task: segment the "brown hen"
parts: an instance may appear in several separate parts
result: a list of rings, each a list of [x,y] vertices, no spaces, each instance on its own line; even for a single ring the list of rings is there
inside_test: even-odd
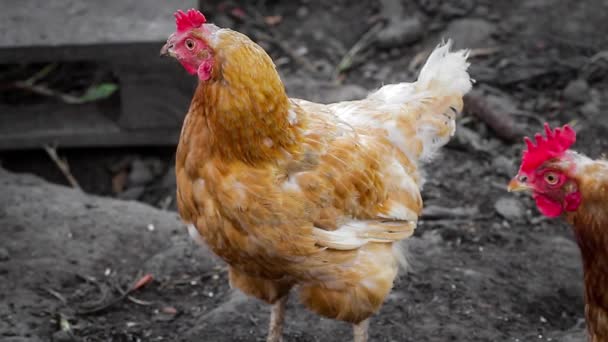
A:
[[[273,305],[268,341],[280,341],[286,297],[296,285],[302,304],[322,316],[353,323],[355,341],[366,341],[368,318],[377,311],[392,288],[400,260],[404,264],[397,242],[412,236],[422,207],[420,191],[423,181],[419,168],[422,161],[428,160],[454,134],[456,113],[462,108],[462,96],[472,87],[467,71],[466,52],[449,52],[450,43],[439,47],[432,53],[416,82],[386,85],[362,100],[325,105],[289,98],[271,59],[265,51],[243,34],[206,23],[201,12],[176,13],[178,29],[168,40],[161,53],[175,57],[187,71],[198,76],[199,84],[184,122],[176,157],[177,195],[179,211],[193,237],[206,244],[229,265],[230,285]]]

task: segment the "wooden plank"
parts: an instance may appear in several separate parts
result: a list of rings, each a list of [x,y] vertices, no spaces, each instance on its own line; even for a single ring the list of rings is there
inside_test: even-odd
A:
[[[53,134],[66,134],[81,130],[87,131],[93,127],[97,127],[106,131],[118,131],[118,127],[112,119],[112,116],[117,117],[118,108],[108,108],[98,104],[68,105],[60,103],[50,102],[35,105],[26,105],[16,106],[0,105],[0,136],[5,137],[10,137],[25,136],[26,132],[43,131]]]
[[[142,128],[131,130],[120,127],[116,121],[118,117],[117,112],[120,108],[109,108],[101,104],[68,105],[60,104],[47,103],[43,104],[17,107],[0,105],[0,150],[15,150],[40,148],[44,144],[57,144],[63,147],[122,146],[154,146],[173,145],[177,143],[180,130],[180,126],[174,127]],[[147,120],[142,116],[141,121]]]
[[[192,0],[112,0],[98,1],[64,0],[43,1],[37,0],[20,0],[18,4],[11,0],[0,0],[0,48],[49,47],[89,45],[164,41],[175,29],[172,13],[177,9],[186,9],[196,7],[199,2]]]
[[[177,9],[185,9],[197,6],[197,0],[150,0],[146,1],[124,0],[91,1],[71,0],[57,0],[51,1],[23,0],[17,5],[11,0],[0,0],[0,64],[58,61],[89,60],[103,60],[155,58],[158,54],[162,44],[175,29],[172,13]]]
[[[49,144],[64,147],[76,148],[97,147],[108,147],[131,146],[137,147],[148,146],[176,146],[179,139],[179,130],[156,129],[129,131],[113,131],[107,132],[102,129],[96,129],[86,133],[76,133],[71,135],[59,134],[54,134],[50,132],[34,132],[29,135],[28,140],[18,136],[0,136],[0,150],[20,150],[39,149],[45,144]]]
[[[66,62],[86,60],[104,62],[108,61],[137,60],[144,64],[149,60],[155,60],[160,58],[159,52],[164,42],[156,42],[154,43],[110,44],[100,45],[69,45],[57,47],[32,47],[10,48],[0,48],[0,64],[31,63],[66,61]]]
[[[171,128],[180,128],[192,98],[196,84],[196,77],[189,75],[173,60],[158,60],[155,64],[135,65],[115,65],[116,73],[120,77],[121,115],[118,124],[121,128],[130,129]]]

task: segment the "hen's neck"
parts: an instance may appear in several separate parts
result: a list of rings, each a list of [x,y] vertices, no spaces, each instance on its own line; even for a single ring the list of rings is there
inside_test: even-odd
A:
[[[220,65],[221,77],[209,82],[201,82],[196,91],[189,113],[196,120],[202,119],[207,130],[205,145],[214,156],[227,160],[239,160],[249,163],[262,162],[272,160],[280,154],[292,149],[297,139],[298,132],[288,118],[296,113],[291,111],[291,102],[287,96],[283,85],[270,59],[261,48],[243,48],[237,51],[233,49],[226,62]]]
[[[608,342],[608,164],[600,161],[592,161],[577,170],[577,174],[582,175],[577,179],[582,198],[582,203],[576,212],[567,214],[567,220],[572,224],[575,236],[580,249],[583,262],[586,304],[586,314],[590,332],[598,336],[604,336]]]

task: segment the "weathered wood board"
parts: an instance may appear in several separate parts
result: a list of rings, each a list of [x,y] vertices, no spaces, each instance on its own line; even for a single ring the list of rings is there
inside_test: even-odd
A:
[[[0,0],[0,64],[46,63],[57,62],[92,61],[109,66],[119,82],[118,109],[95,104],[73,105],[52,101],[45,105],[31,105],[25,102],[19,106],[11,106],[0,103],[0,150],[37,148],[43,144],[58,144],[65,147],[143,145],[163,145],[176,144],[183,116],[187,109],[195,83],[194,79],[169,60],[160,60],[159,51],[166,39],[175,29],[172,13],[179,8],[184,9],[197,7],[197,1],[157,0],[146,1],[124,0],[89,1],[67,0],[48,1],[28,0],[18,1]]]

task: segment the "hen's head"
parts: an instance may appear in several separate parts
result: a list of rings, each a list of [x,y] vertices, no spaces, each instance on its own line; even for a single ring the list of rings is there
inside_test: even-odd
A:
[[[161,56],[168,55],[177,59],[189,74],[197,74],[200,80],[205,81],[212,78],[215,64],[213,42],[218,28],[212,24],[206,24],[206,18],[199,10],[191,9],[186,12],[179,10],[174,14],[176,23],[176,31],[168,39],[166,43],[161,50]]]
[[[523,152],[521,165],[518,174],[509,182],[508,191],[531,191],[536,202],[538,208],[545,216],[554,217],[561,215],[564,211],[576,211],[581,202],[581,195],[576,181],[573,177],[576,170],[576,153],[567,149],[576,141],[576,132],[568,125],[552,130],[546,122],[545,127],[546,138],[539,133],[535,135],[536,144],[526,136],[525,140],[527,147]]]

